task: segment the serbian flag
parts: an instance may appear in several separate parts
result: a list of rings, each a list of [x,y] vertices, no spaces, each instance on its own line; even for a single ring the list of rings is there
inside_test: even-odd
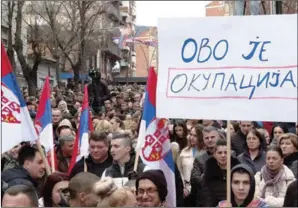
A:
[[[88,92],[87,85],[85,85],[84,88],[84,98],[82,107],[82,111],[81,113],[79,126],[75,141],[74,147],[71,160],[69,167],[68,174],[70,174],[72,169],[76,163],[78,161],[83,157],[87,157],[89,153],[88,148],[89,150],[89,131],[93,131],[93,127],[88,102]]]
[[[2,132],[1,133],[2,153],[3,153],[9,150],[20,143],[20,142],[27,141],[29,142],[36,141],[38,137],[36,132],[28,110],[22,94],[20,89],[18,85],[9,60],[3,44],[1,44],[1,128]]]
[[[156,97],[157,75],[152,66],[149,71],[146,90],[145,95],[143,113],[140,128],[137,146],[137,149],[142,160],[145,165],[150,169],[159,169],[163,171],[167,181],[168,194],[167,197],[167,206],[172,207],[176,207],[175,167],[174,162],[172,156],[170,140],[169,134],[168,123],[167,119],[156,118]]]
[[[39,101],[40,101],[38,107],[36,116],[35,121],[35,127],[39,136],[39,139],[41,144],[45,149],[46,153],[47,153],[54,148],[53,132],[52,119],[51,105],[50,94],[50,90],[49,77],[46,77],[46,78],[42,92]]]

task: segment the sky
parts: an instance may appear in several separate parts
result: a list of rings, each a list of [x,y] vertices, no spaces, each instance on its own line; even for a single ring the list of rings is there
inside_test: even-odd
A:
[[[136,14],[137,12],[136,23],[137,25],[152,26],[157,26],[158,18],[163,17],[205,17],[205,6],[212,1],[136,1]]]

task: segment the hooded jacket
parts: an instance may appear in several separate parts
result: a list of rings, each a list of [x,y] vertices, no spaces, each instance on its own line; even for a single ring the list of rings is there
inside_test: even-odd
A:
[[[205,171],[203,177],[203,186],[202,190],[199,190],[200,194],[200,196],[199,194],[200,199],[197,198],[197,202],[196,206],[201,207],[201,206],[208,207],[213,207],[217,206],[220,201],[225,199],[226,197],[226,175],[227,171],[220,168],[215,158],[211,156],[206,162],[205,167]],[[231,157],[231,167],[233,167],[239,164],[240,163],[237,158]]]
[[[259,199],[254,199],[255,187],[255,182],[254,173],[253,171],[248,165],[244,164],[240,164],[231,169],[231,181],[233,178],[233,173],[234,175],[235,171],[240,170],[240,169],[249,174],[250,180],[250,189],[248,194],[242,205],[238,205],[235,201],[235,197],[231,186],[231,199],[232,207],[268,207],[268,205],[263,200]],[[224,207],[224,205],[226,202],[227,201],[222,201],[219,203],[219,207]]]

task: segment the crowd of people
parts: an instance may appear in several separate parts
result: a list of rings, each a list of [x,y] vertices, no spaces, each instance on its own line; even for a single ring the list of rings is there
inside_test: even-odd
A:
[[[158,207],[167,206],[166,198],[168,193],[166,177],[161,170],[152,170],[143,164],[141,159],[136,160],[137,155],[135,151],[143,108],[143,101],[145,86],[138,85],[108,86],[101,81],[100,74],[93,73],[93,81],[88,88],[90,106],[94,131],[89,133],[89,155],[79,160],[68,175],[69,166],[72,155],[82,109],[83,95],[81,85],[76,86],[70,80],[66,88],[53,87],[51,94],[52,120],[55,147],[53,155],[47,154],[48,163],[56,171],[47,176],[46,167],[41,153],[34,144],[23,142],[2,155],[1,165],[2,201],[2,206],[11,207],[116,207],[123,206]],[[297,207],[298,125],[291,123],[280,123],[253,121],[233,121],[228,127],[226,121],[206,120],[178,120],[170,119],[168,125],[170,133],[171,147],[175,167],[176,203],[177,207],[283,207]],[[230,204],[226,201],[227,195],[226,179],[227,175],[227,151],[226,132],[228,128],[231,132],[231,197]],[[28,96],[28,91],[24,87],[23,92],[31,118],[35,119],[39,96]],[[136,170],[134,164],[138,162]]]

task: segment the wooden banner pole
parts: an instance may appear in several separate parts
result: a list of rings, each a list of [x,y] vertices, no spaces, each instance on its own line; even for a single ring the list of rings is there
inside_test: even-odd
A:
[[[227,162],[226,179],[226,183],[227,189],[226,187],[227,195],[227,204],[231,205],[231,136],[230,127],[231,123],[229,119],[227,122],[227,135],[226,139],[227,143]]]

